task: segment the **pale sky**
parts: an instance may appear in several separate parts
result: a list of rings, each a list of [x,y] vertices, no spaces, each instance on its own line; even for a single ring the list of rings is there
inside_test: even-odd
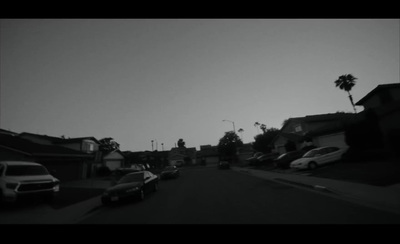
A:
[[[342,111],[353,112],[347,93],[335,87],[334,82],[341,74],[352,74],[359,79],[351,91],[355,103],[379,84],[398,83],[400,64],[399,19],[1,19],[0,64],[0,128],[20,133],[27,132],[51,136],[113,138],[120,144],[122,150],[138,151],[151,150],[151,140],[158,141],[158,149],[170,150],[181,137],[189,148],[207,144],[216,145],[225,132],[233,129],[232,123],[221,120],[233,120],[236,130],[243,128],[243,139],[245,143],[254,141],[257,130],[254,126],[255,121],[280,129],[283,121],[288,118]]]

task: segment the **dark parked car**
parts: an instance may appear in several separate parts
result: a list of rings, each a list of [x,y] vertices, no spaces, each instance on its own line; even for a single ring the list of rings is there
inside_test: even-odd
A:
[[[261,152],[256,152],[253,156],[246,159],[247,162],[248,160],[249,165],[253,165],[257,163],[259,161],[256,159],[264,154]]]
[[[145,195],[153,191],[157,191],[159,179],[157,175],[155,175],[148,171],[140,171],[142,172],[129,173],[124,176],[113,186],[106,189],[101,198],[102,204],[109,204],[113,202],[117,202],[121,200],[124,200],[137,198],[142,201],[145,197]]]
[[[219,161],[218,168],[221,169],[229,169],[230,167],[230,165],[228,161]]]
[[[263,164],[272,163],[274,159],[276,159],[279,155],[279,153],[269,153],[265,154],[260,155],[262,156],[257,157],[257,160],[259,164]]]
[[[303,151],[291,151],[293,152],[288,152],[281,155],[277,158],[274,161],[276,167],[287,169],[290,168],[290,163],[295,160],[302,157],[303,156],[305,152]]]
[[[143,171],[144,171],[144,168],[140,168],[134,167],[136,168],[118,168],[114,170],[111,174],[111,186],[115,185],[122,177],[130,173],[138,172]]]
[[[162,179],[178,178],[180,175],[180,170],[175,166],[168,166],[161,172],[160,177]]]

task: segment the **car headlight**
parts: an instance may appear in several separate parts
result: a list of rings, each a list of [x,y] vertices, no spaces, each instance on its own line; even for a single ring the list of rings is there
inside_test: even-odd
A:
[[[56,180],[53,180],[54,184],[53,189],[54,192],[59,192],[60,190],[60,181]]]
[[[126,191],[127,193],[132,192],[139,190],[139,187],[135,187],[130,189],[129,189]]]
[[[6,183],[6,188],[10,189],[15,190],[18,185],[18,183]]]

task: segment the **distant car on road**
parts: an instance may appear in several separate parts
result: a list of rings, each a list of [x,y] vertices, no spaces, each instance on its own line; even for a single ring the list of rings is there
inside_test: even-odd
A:
[[[219,169],[230,169],[230,165],[229,161],[225,161],[226,160],[222,161],[219,161],[218,168]]]
[[[109,204],[113,202],[117,202],[123,200],[138,198],[139,200],[143,200],[145,197],[145,195],[153,191],[158,191],[158,184],[159,180],[158,176],[148,171],[141,171],[127,174],[120,179],[115,185],[106,189],[101,198],[102,204]]]
[[[281,154],[278,158],[274,159],[274,163],[276,167],[281,168],[287,169],[290,168],[290,163],[295,160],[302,157],[305,153],[304,151],[292,151],[290,152],[289,152]]]
[[[343,154],[347,151],[347,147],[343,148],[328,146],[330,147],[321,147],[313,149],[304,154],[301,158],[295,160],[290,164],[290,168],[299,169],[314,169],[319,166],[325,164],[332,163],[332,162],[340,160]]]
[[[31,196],[39,196],[43,197],[47,200],[51,200],[56,195],[57,195],[60,189],[60,182],[57,178],[53,177],[43,165],[34,162],[18,161],[0,161],[0,202],[15,202],[20,199]]]
[[[163,171],[162,171],[160,175],[160,179],[164,179],[177,178],[180,176],[180,170],[175,166],[168,166],[166,167],[165,167]]]

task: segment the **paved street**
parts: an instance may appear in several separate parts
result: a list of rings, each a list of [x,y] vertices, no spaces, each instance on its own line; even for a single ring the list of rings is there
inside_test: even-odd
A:
[[[123,203],[108,207],[101,207],[80,221],[81,224],[382,224],[400,224],[400,215],[390,213],[370,208],[327,196],[316,192],[309,191],[259,178],[231,170],[219,170],[213,167],[204,168],[194,168],[182,169],[181,178],[160,182],[160,191],[148,195],[143,202],[137,202]]]

